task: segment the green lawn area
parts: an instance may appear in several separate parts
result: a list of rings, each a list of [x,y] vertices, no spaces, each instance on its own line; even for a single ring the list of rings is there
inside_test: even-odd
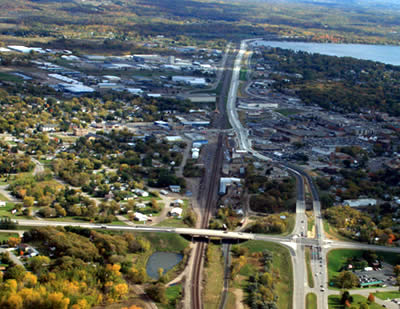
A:
[[[181,252],[189,245],[189,241],[179,235],[171,233],[153,233],[135,232],[134,235],[140,235],[148,239],[151,243],[155,251]]]
[[[16,233],[10,233],[4,232],[0,232],[0,242],[5,241],[7,241],[9,237],[14,237],[18,238],[20,236]]]
[[[2,72],[0,72],[0,81],[5,81],[18,83],[23,81],[23,79],[22,78],[15,75]]]
[[[316,294],[312,293],[308,293],[306,296],[306,309],[317,309],[317,298]]]
[[[176,305],[174,304],[178,303],[182,296],[182,288],[181,284],[176,284],[178,285],[171,286],[167,288],[166,289],[166,296],[168,303],[169,304],[163,304],[157,303],[157,307],[163,309],[172,309],[176,308]]]
[[[360,304],[364,303],[368,303],[369,307],[371,309],[380,309],[385,308],[375,303],[369,303],[368,302],[367,298],[360,295],[352,295],[353,297],[353,301],[351,304],[352,307],[359,308]],[[330,295],[328,298],[328,303],[329,309],[344,309],[345,307],[340,302],[340,296],[338,295]]]
[[[205,269],[205,280],[206,282],[204,286],[204,309],[215,309],[219,308],[221,293],[223,288],[224,268],[224,264],[221,247],[213,244],[209,244],[209,250],[211,250],[211,258],[208,265]]]
[[[240,73],[239,77],[240,81],[246,81],[247,79],[247,69],[242,68],[240,71]]]
[[[336,228],[329,224],[330,223],[326,220],[323,220],[323,224],[325,233],[327,237],[335,240],[348,241],[353,241],[349,239],[339,234],[339,233]]]
[[[9,199],[7,197],[0,193],[0,200],[3,201],[8,201]]]
[[[278,303],[277,301],[278,308],[283,309],[287,309],[292,308],[293,284],[293,272],[290,254],[289,250],[282,246],[278,244],[261,241],[253,240],[252,241],[248,241],[241,244],[238,246],[243,246],[248,248],[250,254],[257,252],[261,252],[266,249],[273,253],[272,266],[273,271],[279,272],[279,279],[276,284],[275,289],[275,293],[278,297]]]
[[[189,202],[186,198],[184,201],[184,205],[183,203],[182,208],[183,209],[182,218],[170,217],[169,217],[156,225],[156,226],[173,227],[177,227],[175,228],[182,227],[189,227],[188,225],[183,222],[183,216],[184,218],[186,214],[189,206]]]
[[[0,217],[9,217],[13,219],[30,219],[30,217],[20,215],[14,214],[11,213],[11,212],[14,208],[14,206],[15,204],[11,202],[7,202],[5,207],[0,207]]]
[[[311,232],[315,224],[315,219],[313,215],[312,217],[308,217],[308,231]]]
[[[346,262],[349,257],[361,257],[363,253],[363,250],[345,249],[336,249],[331,251],[327,254],[328,264],[328,275],[329,281],[332,281],[335,276],[339,274],[340,269],[344,266]],[[384,261],[392,265],[400,264],[400,254],[391,253],[379,251],[376,251],[378,257],[382,257]]]
[[[400,291],[390,291],[388,292],[378,292],[374,293],[375,296],[380,299],[384,300],[389,299],[400,298]]]
[[[289,116],[297,114],[303,112],[302,110],[296,109],[287,108],[285,109],[280,109],[274,110],[277,112],[285,116]]]
[[[311,255],[310,248],[307,247],[305,250],[306,265],[307,269],[307,276],[308,284],[310,288],[314,288],[314,281],[311,266]]]

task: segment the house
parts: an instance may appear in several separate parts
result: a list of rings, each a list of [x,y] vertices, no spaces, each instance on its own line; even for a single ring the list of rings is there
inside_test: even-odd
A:
[[[56,130],[56,125],[50,124],[46,124],[42,126],[41,129],[42,132],[55,132]]]
[[[358,207],[363,207],[374,206],[377,204],[377,200],[373,199],[357,199],[355,200],[345,200],[343,201],[343,205],[357,208]]]
[[[180,193],[181,189],[182,188],[178,185],[170,185],[169,187],[170,191],[176,193]]]
[[[139,212],[135,212],[134,215],[134,220],[139,221],[148,221],[149,218],[147,218],[149,217]]]
[[[146,204],[142,203],[139,203],[135,204],[135,207],[141,209],[145,208],[146,206]]]
[[[171,204],[177,207],[179,207],[183,205],[184,203],[184,201],[180,199],[176,199],[178,200],[174,200]]]
[[[181,217],[183,212],[183,209],[178,207],[173,208],[170,212],[170,215],[176,217]]]
[[[6,202],[4,201],[0,201],[0,207],[5,207],[6,206]]]
[[[163,189],[161,191],[160,189],[160,194],[164,195],[168,195],[168,191],[167,191]]]
[[[148,197],[149,195],[149,193],[143,190],[139,189],[135,189],[134,192],[136,194],[139,196],[144,197]]]

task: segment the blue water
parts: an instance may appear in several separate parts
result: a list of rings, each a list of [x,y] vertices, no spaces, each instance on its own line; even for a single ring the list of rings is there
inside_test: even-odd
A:
[[[253,44],[276,47],[298,51],[303,51],[313,53],[317,53],[331,56],[348,57],[352,57],[360,59],[376,61],[387,64],[400,65],[400,46],[384,45],[375,45],[353,44],[343,44],[321,43],[291,42],[277,41],[257,41]]]
[[[147,263],[146,267],[146,271],[148,276],[154,279],[158,279],[158,269],[163,267],[164,273],[171,269],[181,261],[183,257],[183,255],[175,253],[165,252],[155,252],[155,253],[151,255]]]

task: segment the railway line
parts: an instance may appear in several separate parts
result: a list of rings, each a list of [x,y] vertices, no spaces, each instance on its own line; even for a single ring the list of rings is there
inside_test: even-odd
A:
[[[205,205],[201,223],[201,228],[207,228],[210,219],[216,206],[216,201],[217,189],[219,185],[219,177],[222,166],[223,158],[223,144],[225,137],[223,133],[219,133],[215,156],[211,168],[211,177],[206,190],[206,194]],[[192,278],[192,289],[191,293],[192,297],[192,308],[197,309],[203,309],[201,281],[204,258],[204,253],[207,245],[205,241],[199,241],[194,248],[194,260]]]

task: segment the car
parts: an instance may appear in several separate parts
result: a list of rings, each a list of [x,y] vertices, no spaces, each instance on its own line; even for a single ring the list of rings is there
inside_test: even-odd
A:
[[[321,288],[320,291],[323,292],[326,290],[323,288]]]
[[[102,230],[103,229],[106,229],[108,227],[105,225],[101,225]]]

